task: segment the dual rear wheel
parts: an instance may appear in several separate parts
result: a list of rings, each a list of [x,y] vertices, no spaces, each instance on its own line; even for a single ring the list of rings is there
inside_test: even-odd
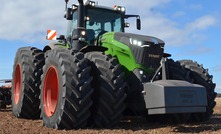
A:
[[[40,107],[41,109],[41,116],[43,120],[44,125],[51,128],[59,129],[63,129],[82,128],[87,124],[87,120],[90,116],[90,110],[89,110],[92,105],[91,94],[93,93],[93,89],[91,88],[91,84],[92,78],[89,74],[90,68],[88,60],[83,57],[85,56],[81,53],[66,49],[55,49],[46,53],[45,64],[43,68],[43,74],[41,78],[42,83],[40,87],[41,91],[40,97],[41,99]]]
[[[15,58],[13,77],[12,86],[12,111],[15,116],[18,117],[26,118],[31,119],[38,119],[40,116],[40,107],[39,109],[40,101],[39,97],[40,93],[39,87],[40,83],[40,77],[42,73],[42,67],[44,64],[44,53],[40,50],[36,48],[32,47],[23,47],[25,48],[20,48],[17,52]]]
[[[16,55],[13,76],[12,103],[13,114],[18,117],[28,118],[33,119],[42,118],[44,125],[51,128],[62,129],[82,128],[88,125],[98,127],[114,127],[120,120],[121,114],[124,109],[124,98],[125,100],[124,87],[123,74],[117,59],[102,53],[92,53],[85,56],[84,54],[74,51],[66,49],[56,49],[47,51],[45,54],[36,48],[27,47],[19,49]],[[31,84],[27,83],[32,80]],[[31,98],[33,100],[26,101]],[[35,50],[39,53],[34,53]]]

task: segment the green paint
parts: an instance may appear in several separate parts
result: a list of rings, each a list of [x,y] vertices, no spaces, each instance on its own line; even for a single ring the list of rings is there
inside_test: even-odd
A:
[[[137,68],[138,68],[146,72],[147,73],[153,73],[155,70],[148,68],[136,63],[135,59],[132,52],[128,46],[116,40],[114,40],[114,32],[111,32],[104,34],[101,39],[101,42],[102,46],[108,48],[108,50],[104,53],[109,54],[115,57],[119,60],[119,63],[127,70],[125,70],[127,75],[131,73],[132,72]]]

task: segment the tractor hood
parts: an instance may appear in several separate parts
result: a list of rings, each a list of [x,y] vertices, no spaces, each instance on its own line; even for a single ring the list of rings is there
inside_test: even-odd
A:
[[[165,43],[161,40],[157,38],[149,36],[140,35],[128,33],[116,32],[118,33],[114,33],[114,40],[118,41],[118,42],[122,43],[130,48],[130,52],[131,51],[136,62],[136,64],[139,64],[147,68],[150,68],[155,70],[160,66],[160,62],[163,56],[164,51],[164,47]]]
[[[160,45],[161,48],[163,48],[165,44],[164,41],[161,40],[155,37],[141,35],[129,33],[127,33],[118,32],[114,34],[114,39],[124,44],[131,45],[133,45],[141,47],[149,47],[151,45]]]

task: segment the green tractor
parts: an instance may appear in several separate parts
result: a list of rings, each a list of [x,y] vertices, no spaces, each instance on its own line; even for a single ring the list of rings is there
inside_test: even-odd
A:
[[[121,6],[115,6],[111,8],[100,6],[96,3],[92,1],[88,1],[78,0],[78,4],[73,4],[71,8],[67,8],[68,0],[65,0],[66,4],[66,8],[65,17],[68,21],[67,36],[62,35],[57,38],[58,42],[51,42],[42,50],[32,47],[23,47],[18,50],[15,56],[12,86],[12,109],[13,115],[20,118],[37,119],[42,118],[44,126],[57,129],[75,129],[87,127],[112,128],[120,122],[122,116],[142,116],[150,120],[166,121],[174,123],[207,121],[211,116],[214,108],[216,104],[215,100],[216,94],[214,91],[215,85],[212,80],[212,75],[208,75],[208,70],[192,60],[185,60],[175,61],[168,58],[172,55],[164,53],[165,42],[155,37],[141,35],[130,33],[125,33],[125,27],[130,26],[124,20],[132,17],[136,18],[137,30],[141,29],[140,15],[128,15],[125,13],[126,9]]]

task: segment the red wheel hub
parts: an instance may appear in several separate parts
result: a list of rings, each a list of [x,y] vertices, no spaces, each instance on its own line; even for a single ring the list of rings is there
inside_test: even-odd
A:
[[[22,79],[21,66],[18,64],[17,64],[15,69],[14,80],[14,92],[13,90],[14,97],[14,101],[17,106],[18,103],[21,95],[21,91]]]
[[[15,69],[14,78],[14,91],[13,89],[14,101],[16,105],[17,105],[19,101],[21,92],[22,80],[21,66],[18,64],[17,64]]]
[[[58,102],[59,88],[58,75],[57,71],[55,67],[52,66],[47,70],[44,82],[43,93],[43,103],[45,114],[49,117],[51,117],[54,113]]]

